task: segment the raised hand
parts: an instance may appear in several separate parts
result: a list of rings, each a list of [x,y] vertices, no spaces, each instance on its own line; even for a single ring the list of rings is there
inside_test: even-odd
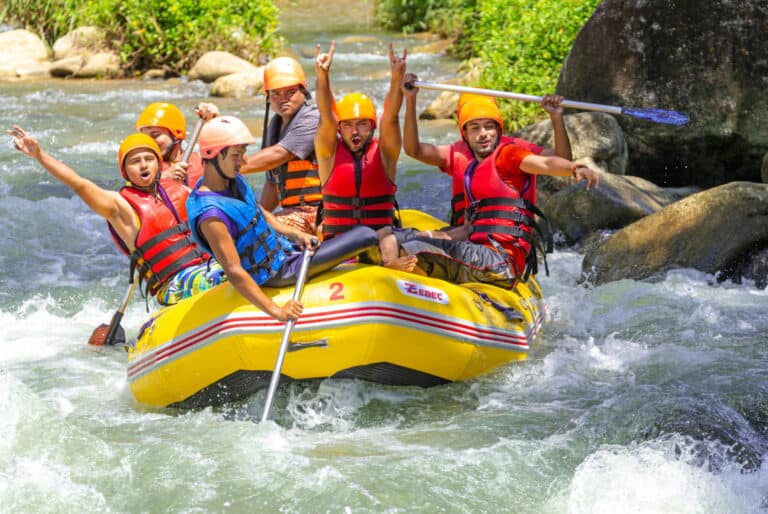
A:
[[[14,125],[11,129],[6,131],[10,135],[13,137],[14,146],[23,153],[31,157],[39,160],[42,151],[36,139],[28,135],[21,127]]]
[[[161,178],[168,179],[172,179],[181,182],[185,182],[188,172],[188,168],[189,164],[185,162],[177,162],[162,172]]]
[[[419,88],[413,85],[414,81],[418,81],[418,77],[413,73],[408,72],[404,75],[400,83],[400,87],[403,94],[406,98],[415,98],[419,91]]]
[[[218,108],[215,104],[211,103],[201,102],[195,109],[195,113],[201,118],[206,121],[208,121],[213,118],[219,116],[220,113]]]
[[[562,106],[563,98],[562,96],[549,94],[544,96],[541,101],[542,108],[552,116],[557,117],[562,117],[564,110]]]
[[[335,40],[331,40],[330,47],[328,52],[321,52],[321,48],[320,44],[317,44],[316,49],[316,59],[315,66],[316,74],[327,76],[330,70],[335,50]]]
[[[391,67],[391,80],[399,85],[405,74],[406,70],[407,48],[403,49],[402,57],[395,56],[392,44],[388,43],[388,49],[389,59]]]

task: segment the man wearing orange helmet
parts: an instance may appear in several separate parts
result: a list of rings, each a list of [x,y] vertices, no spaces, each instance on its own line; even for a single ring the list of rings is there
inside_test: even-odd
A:
[[[539,155],[556,155],[568,160],[572,159],[570,141],[563,120],[562,97],[555,95],[546,95],[541,102],[542,108],[549,113],[554,132],[555,149],[543,148],[524,140],[504,135],[502,117],[495,100],[491,97],[472,94],[462,94],[459,99],[457,109],[458,124],[461,139],[449,145],[435,145],[423,142],[419,138],[416,111],[416,100],[419,89],[411,85],[418,79],[415,74],[407,73],[402,82],[402,91],[405,97],[406,110],[403,133],[404,149],[406,154],[426,164],[438,167],[442,171],[452,177],[452,189],[450,227],[463,225],[466,202],[463,180],[464,172],[469,164],[474,159],[481,161],[501,143],[511,142]],[[489,119],[496,123],[497,130],[493,137],[483,137],[481,141],[470,142],[466,139],[465,127],[471,120]],[[536,188],[535,176],[531,176],[526,191],[535,205]],[[472,107],[462,113],[463,106],[472,101]]]
[[[187,133],[185,116],[175,105],[165,102],[156,102],[147,106],[139,116],[135,125],[136,131],[149,135],[160,147],[162,157],[161,166],[161,178],[173,179],[183,183],[192,188],[202,175],[202,165],[198,153],[192,153],[188,163],[179,161],[183,154],[182,144],[186,138]],[[200,103],[195,110],[196,114],[205,121],[219,115],[218,107],[211,103]]]
[[[26,133],[21,127],[15,126],[7,132],[14,137],[13,142],[19,151],[37,160],[51,175],[74,191],[97,214],[105,218],[116,245],[131,259],[131,281],[137,271],[141,282],[145,282],[145,292],[156,297],[160,304],[170,305],[221,282],[220,268],[214,264],[209,272],[209,255],[202,251],[193,240],[187,224],[186,201],[189,191],[175,180],[166,179],[158,180],[161,150],[151,137],[140,133],[130,135],[121,142],[118,154],[118,164],[126,185],[118,192],[106,190],[78,174],[71,168],[42,150],[37,141]]]
[[[415,239],[403,242],[403,247],[419,257],[419,266],[430,275],[460,283],[478,281],[511,285],[517,280],[526,280],[530,274],[537,272],[537,246],[541,246],[541,233],[534,215],[543,216],[536,206],[536,175],[570,176],[578,180],[587,179],[587,190],[600,182],[595,171],[550,152],[544,152],[528,143],[501,135],[503,126],[500,112],[495,102],[484,97],[465,97],[459,107],[459,127],[463,142],[446,147],[439,147],[419,142],[416,124],[415,105],[417,90],[412,83],[416,77],[410,73],[402,82],[401,89],[406,98],[405,146],[408,154],[424,162],[436,165],[453,176],[454,196],[462,209],[455,207],[452,219],[454,227],[443,233],[420,233]],[[557,152],[570,156],[570,147],[562,120],[561,98],[549,96],[543,105],[550,112],[555,128]]]
[[[268,210],[262,209],[255,199],[251,188],[239,172],[245,160],[246,147],[256,142],[248,128],[240,119],[230,116],[223,116],[207,122],[200,133],[199,146],[204,165],[204,177],[189,196],[187,207],[193,236],[202,247],[216,256],[232,285],[244,298],[269,315],[281,321],[298,318],[303,309],[302,304],[292,299],[282,305],[276,304],[272,298],[265,294],[261,287],[281,287],[294,283],[297,279],[302,258],[301,248],[311,248],[318,243],[314,236],[282,222]],[[307,273],[309,277],[319,274],[363,252],[374,252],[372,258],[376,258],[378,240],[374,231],[366,227],[358,227],[343,237],[321,244],[311,259]]]
[[[319,120],[317,107],[309,103],[311,96],[307,88],[305,75],[301,66],[295,59],[288,57],[278,57],[267,63],[264,72],[264,87],[268,100],[266,117],[270,107],[275,112],[264,134],[261,150],[248,157],[241,172],[245,173],[268,171],[259,202],[263,208],[273,212],[279,204],[281,210],[276,214],[282,221],[310,234],[315,234],[317,210],[322,197],[314,150],[314,140]]]
[[[321,117],[315,142],[315,150],[318,160],[320,181],[323,185],[323,232],[325,238],[330,238],[363,224],[376,230],[379,235],[383,266],[411,272],[416,266],[416,259],[411,256],[400,256],[399,247],[393,231],[396,221],[395,183],[397,166],[401,145],[401,137],[398,114],[402,100],[399,84],[405,73],[407,51],[400,57],[395,57],[391,43],[389,47],[389,59],[391,66],[391,80],[381,121],[380,138],[374,136],[377,118],[373,102],[365,95],[358,93],[346,95],[335,106],[329,80],[329,74],[336,43],[332,41],[328,53],[321,53],[319,44],[316,57],[317,101]]]

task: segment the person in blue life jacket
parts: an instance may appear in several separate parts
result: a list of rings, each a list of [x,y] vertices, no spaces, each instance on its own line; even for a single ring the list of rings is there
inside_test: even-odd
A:
[[[346,235],[318,246],[314,236],[281,222],[270,212],[258,204],[251,188],[240,173],[240,167],[244,164],[247,145],[255,143],[252,133],[240,119],[232,116],[223,116],[212,119],[203,126],[199,138],[199,148],[204,164],[203,178],[191,192],[187,202],[187,209],[193,236],[200,246],[214,255],[234,288],[248,301],[269,315],[281,321],[295,319],[302,313],[303,305],[292,299],[279,306],[263,291],[261,287],[282,287],[294,284],[297,280],[302,258],[302,249],[316,247],[306,275],[311,277],[328,270],[340,263],[362,254],[372,262],[380,261],[377,234],[368,227],[360,227]]]

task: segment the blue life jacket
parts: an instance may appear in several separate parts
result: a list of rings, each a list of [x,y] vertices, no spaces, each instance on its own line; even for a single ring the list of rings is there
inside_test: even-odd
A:
[[[190,228],[195,241],[209,252],[213,253],[199,231],[197,220],[202,214],[210,209],[217,208],[224,212],[236,225],[238,232],[235,243],[242,266],[260,286],[278,273],[285,261],[287,252],[293,249],[291,242],[283,236],[276,233],[267,222],[261,209],[258,205],[250,187],[243,177],[239,173],[234,181],[241,200],[220,195],[199,194],[199,187],[202,181],[198,182],[188,198],[187,207]]]

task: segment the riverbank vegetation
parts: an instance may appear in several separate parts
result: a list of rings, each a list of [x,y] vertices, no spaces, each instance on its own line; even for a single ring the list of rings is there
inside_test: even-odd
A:
[[[383,27],[408,33],[424,31],[434,32],[455,39],[454,54],[463,59],[478,58],[479,83],[469,85],[535,95],[542,95],[554,92],[561,67],[578,32],[597,6],[598,0],[376,0],[376,15]],[[542,110],[535,104],[508,101],[501,103],[507,127],[512,130],[531,123],[542,117]]]
[[[250,61],[258,62],[262,56],[273,54],[275,43],[278,10],[270,0],[133,0],[129,2],[117,0],[5,0],[0,7],[0,22],[20,25],[40,35],[49,45],[78,26],[93,25],[105,29],[111,49],[119,53],[126,70],[145,70],[151,68],[164,68],[179,72],[188,69],[203,52],[214,49],[227,51]]]

